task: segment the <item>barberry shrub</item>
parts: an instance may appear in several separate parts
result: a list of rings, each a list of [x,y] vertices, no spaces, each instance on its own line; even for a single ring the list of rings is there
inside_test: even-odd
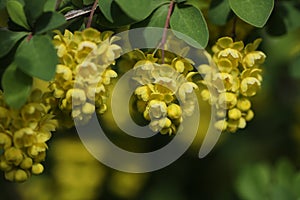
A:
[[[23,182],[33,174],[41,174],[44,168],[41,162],[46,159],[47,142],[57,130],[64,130],[72,128],[75,120],[84,125],[88,123],[94,113],[100,116],[110,109],[108,101],[115,79],[128,69],[134,69],[137,76],[132,78],[137,86],[133,95],[135,100],[131,107],[139,113],[139,117],[147,123],[152,131],[170,135],[176,134],[184,116],[193,114],[196,99],[191,98],[190,94],[197,90],[201,98],[217,110],[215,129],[226,132],[236,132],[240,129],[244,129],[254,116],[252,97],[258,93],[263,83],[263,66],[267,56],[259,47],[262,40],[257,31],[266,26],[268,32],[275,35],[282,34],[274,25],[274,16],[278,13],[274,11],[274,0],[201,0],[197,1],[191,0],[101,0],[97,1],[85,0],[0,0],[0,60],[1,82],[0,105],[0,168],[4,173],[5,180]],[[198,50],[206,49],[205,56],[208,62],[196,67],[194,61],[184,56],[168,52],[163,47],[170,41],[164,37],[157,49],[137,49],[130,53],[121,56],[123,49],[115,42],[120,38],[113,36],[120,32],[141,27],[156,27],[163,28],[162,37],[167,29],[174,31],[174,35],[180,40]],[[291,1],[286,3],[291,10],[298,5]],[[281,26],[286,26],[290,21],[287,15]],[[214,88],[214,94],[209,88]]]

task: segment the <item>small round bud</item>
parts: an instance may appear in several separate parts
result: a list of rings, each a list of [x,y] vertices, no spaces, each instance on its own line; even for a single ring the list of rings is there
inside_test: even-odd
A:
[[[32,174],[33,174],[37,175],[42,173],[44,170],[44,168],[42,164],[38,163],[33,165],[32,166],[31,170]]]
[[[240,110],[236,108],[234,108],[228,111],[228,116],[230,119],[237,120],[241,118],[242,114]]]
[[[33,162],[31,158],[27,157],[25,158],[24,158],[20,165],[21,168],[24,169],[28,169],[32,167]]]
[[[251,110],[249,110],[246,115],[245,117],[246,121],[248,121],[252,120],[254,116],[254,112]]]
[[[241,110],[242,111],[246,111],[250,109],[251,107],[251,102],[246,98],[242,98],[238,100],[237,104],[237,108]]]
[[[220,120],[218,121],[214,124],[215,128],[221,131],[225,131],[227,127],[227,122],[223,120]]]
[[[9,170],[11,171],[6,171],[4,174],[5,179],[9,181],[13,181],[12,182],[15,180],[15,176],[16,170]]]
[[[245,128],[246,126],[246,121],[242,116],[239,120],[238,128],[239,127],[241,129]]]
[[[201,96],[204,101],[206,101],[210,100],[211,97],[210,94],[209,90],[206,89],[201,91]]]
[[[19,169],[17,170],[16,170],[14,179],[15,179],[16,182],[23,182],[25,181],[29,178],[27,173],[26,172],[26,171]]]
[[[23,158],[22,152],[21,150],[14,147],[10,147],[12,148],[7,149],[4,153],[5,158],[8,162],[13,164],[17,166],[22,162]]]
[[[8,163],[7,162],[6,160],[2,159],[0,161],[0,170],[6,171],[10,171],[12,169],[12,165]]]
[[[237,98],[235,94],[228,92],[224,92],[226,93],[221,93],[219,97],[219,103],[222,108],[224,108],[228,109],[232,108],[236,105],[237,101]]]
[[[85,103],[82,108],[82,112],[85,114],[91,115],[92,114],[95,112],[95,106],[89,103]]]
[[[10,147],[11,147],[12,143],[12,141],[10,137],[8,135],[4,133],[0,133],[0,148],[6,149]]]
[[[168,117],[170,117],[172,119],[177,119],[181,117],[182,115],[182,111],[180,106],[179,105],[172,103],[174,104],[169,105],[167,109]]]

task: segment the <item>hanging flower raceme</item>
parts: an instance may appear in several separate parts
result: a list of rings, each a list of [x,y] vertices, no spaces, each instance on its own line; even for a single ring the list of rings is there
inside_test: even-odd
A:
[[[87,123],[95,111],[100,114],[104,113],[107,108],[106,104],[107,94],[106,86],[110,84],[110,79],[117,77],[117,73],[113,70],[110,67],[120,55],[121,49],[118,45],[113,44],[117,38],[115,37],[111,37],[112,33],[108,32],[101,33],[93,28],[89,28],[82,31],[76,31],[72,33],[66,29],[63,36],[58,30],[53,40],[60,61],[57,67],[55,79],[50,84],[50,92],[45,95],[45,101],[52,107],[53,111],[57,116],[61,125],[69,127],[73,126],[73,119],[83,124]]]
[[[209,101],[217,110],[217,116],[219,119],[215,125],[217,129],[233,132],[237,131],[240,128],[244,128],[247,122],[253,118],[254,114],[253,110],[251,108],[251,104],[250,97],[254,96],[261,87],[262,78],[260,66],[264,63],[266,56],[263,52],[256,50],[262,39],[258,39],[251,43],[244,46],[243,41],[235,42],[229,37],[224,37],[219,39],[212,49],[213,53],[213,57],[211,61],[212,65],[203,65],[199,66],[199,72],[204,76],[202,83],[209,88],[212,88],[218,92],[211,92],[205,88],[201,93],[203,99]],[[225,121],[221,119],[226,119]]]
[[[51,131],[54,131],[57,127],[57,121],[53,119],[53,115],[49,114],[49,109],[42,102],[42,92],[39,90],[34,90],[31,94],[28,102],[18,110],[9,108],[4,101],[2,91],[0,94],[0,153],[0,168],[4,173],[6,179],[10,181],[22,182],[28,179],[33,174],[39,174],[43,172],[44,168],[41,162],[44,161],[46,154],[47,146],[46,142],[51,138]]]
[[[190,76],[194,75],[192,61],[183,58],[175,57],[170,63],[160,64],[158,63],[158,59],[153,57],[153,55],[149,54],[144,56],[144,58],[140,60],[134,65],[135,75],[132,79],[139,85],[134,92],[137,97],[136,105],[139,112],[142,113],[146,120],[150,121],[149,126],[152,131],[170,135],[176,133],[184,116],[188,116],[192,115],[195,107],[195,103],[197,100],[193,95],[194,89],[198,88],[196,84],[190,81]]]

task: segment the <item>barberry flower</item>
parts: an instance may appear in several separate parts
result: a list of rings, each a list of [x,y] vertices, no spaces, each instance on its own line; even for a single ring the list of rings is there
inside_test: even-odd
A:
[[[196,84],[190,81],[187,81],[188,77],[193,75],[196,72],[192,72],[193,68],[191,60],[180,57],[175,57],[167,63],[162,64],[158,64],[159,58],[154,58],[152,54],[142,55],[143,59],[137,61],[134,67],[135,76],[131,78],[137,83],[137,87],[135,90],[135,94],[137,98],[136,105],[139,112],[143,113],[144,118],[149,121],[149,126],[152,131],[170,135],[176,133],[184,116],[189,116],[193,114],[195,107],[195,102],[196,100],[193,95],[194,90],[198,88]]]
[[[252,104],[249,98],[255,95],[261,86],[262,78],[262,71],[260,67],[265,61],[266,56],[263,52],[256,50],[262,39],[258,39],[251,43],[244,46],[242,41],[235,42],[229,37],[223,37],[218,40],[212,48],[213,53],[214,53],[210,64],[200,65],[198,69],[199,73],[203,75],[203,80],[200,82],[212,90],[204,89],[200,92],[203,100],[207,101],[215,107],[217,111],[216,113],[217,121],[215,125],[216,128],[223,131],[235,132],[239,129],[245,128],[247,122],[251,120],[254,116],[254,112],[250,109]]]
[[[47,146],[46,142],[51,138],[51,132],[55,130],[58,125],[57,121],[53,119],[54,115],[50,114],[49,109],[42,101],[42,92],[39,90],[33,90],[26,104],[24,105],[18,110],[10,108],[4,103],[2,91],[0,94],[0,110],[5,111],[1,116],[0,127],[0,149],[2,153],[0,155],[0,170],[4,171],[5,178],[10,181],[24,182],[33,174],[38,174],[42,173],[43,166],[40,162],[44,161],[46,154]]]
[[[50,84],[50,93],[45,95],[45,102],[49,103],[48,105],[52,107],[52,111],[56,114],[61,126],[70,127],[74,125],[73,120],[74,119],[82,124],[84,124],[88,122],[95,111],[100,114],[104,113],[107,109],[106,102],[108,92],[106,88],[111,82],[111,79],[117,77],[117,73],[113,70],[110,67],[120,55],[122,49],[117,45],[113,43],[119,38],[113,37],[111,32],[105,32],[101,33],[95,29],[89,28],[82,31],[76,31],[72,33],[66,29],[63,35],[59,30],[54,37],[53,42],[57,50],[57,55],[60,61],[57,67],[55,79]]]

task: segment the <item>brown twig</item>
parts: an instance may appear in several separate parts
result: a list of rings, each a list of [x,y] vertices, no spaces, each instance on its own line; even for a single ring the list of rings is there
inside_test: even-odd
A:
[[[95,0],[94,4],[93,4],[91,12],[89,17],[88,20],[86,27],[87,28],[91,27],[92,21],[94,14],[95,11],[98,5],[98,0]]]
[[[167,33],[170,22],[171,15],[174,7],[174,0],[172,0],[169,6],[169,8],[165,24],[163,34],[161,43],[162,53],[162,63],[164,63],[165,51],[164,46],[166,42]]]

